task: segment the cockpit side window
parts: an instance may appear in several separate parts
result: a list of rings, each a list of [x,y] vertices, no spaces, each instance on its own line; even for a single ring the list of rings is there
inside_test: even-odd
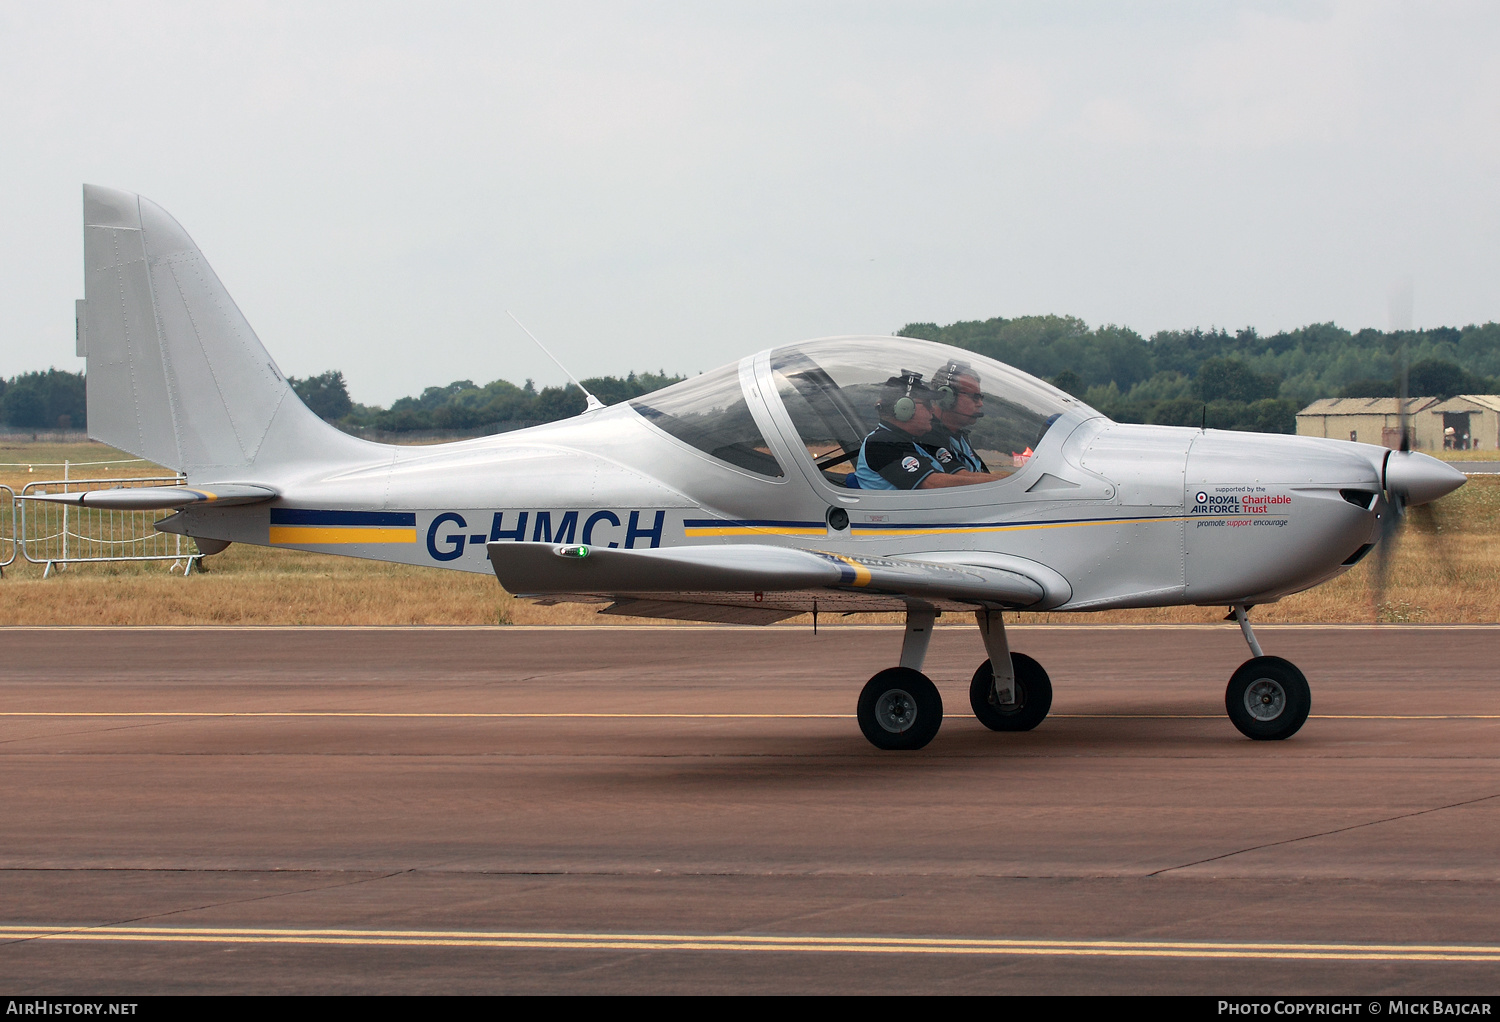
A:
[[[872,401],[861,402],[852,394],[844,391],[824,369],[800,351],[790,350],[773,361],[772,369],[783,404],[810,456],[827,481],[843,486],[848,475],[854,471],[861,443],[877,422]],[[861,403],[869,406],[862,411]]]
[[[740,380],[738,365],[731,365],[698,376],[631,401],[632,407],[656,426],[682,442],[736,467],[767,477],[782,478],[783,470],[751,414]]]

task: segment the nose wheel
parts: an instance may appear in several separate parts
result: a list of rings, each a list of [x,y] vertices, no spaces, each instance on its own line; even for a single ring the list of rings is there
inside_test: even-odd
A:
[[[1272,656],[1257,656],[1245,662],[1232,675],[1226,691],[1226,709],[1231,720],[1241,733],[1254,740],[1282,740],[1295,734],[1305,722],[1310,712],[1310,688],[1303,673],[1287,660]]]

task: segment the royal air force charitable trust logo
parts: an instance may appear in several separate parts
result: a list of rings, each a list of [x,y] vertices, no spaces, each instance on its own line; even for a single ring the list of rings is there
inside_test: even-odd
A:
[[[949,463],[953,460],[953,455],[944,447],[939,447],[936,452],[936,456],[939,461],[945,465]]]
[[[1215,487],[1214,493],[1202,489],[1196,493],[1191,513],[1197,515],[1263,515],[1280,514],[1289,511],[1292,499],[1288,494],[1269,492],[1264,487],[1252,486]]]
[[[909,473],[913,473],[919,470],[920,464],[917,458],[913,456],[907,456],[901,461],[902,468]]]

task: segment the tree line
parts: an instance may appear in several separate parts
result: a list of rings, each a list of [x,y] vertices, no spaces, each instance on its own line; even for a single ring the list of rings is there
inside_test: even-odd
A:
[[[583,412],[587,401],[575,384],[537,389],[529,378],[520,387],[502,378],[480,386],[469,380],[456,381],[442,387],[427,387],[419,396],[399,398],[387,408],[356,403],[351,400],[341,371],[331,370],[315,376],[303,378],[288,377],[288,382],[312,411],[348,432],[360,433],[372,430],[396,433],[430,431],[498,432],[566,418]],[[603,376],[582,380],[584,386],[602,402],[609,405],[645,394],[685,379],[659,370],[655,373],[631,373],[624,377]]]
[[[60,371],[53,368],[45,371],[23,373],[6,379],[0,377],[0,423],[19,429],[81,429],[86,427],[86,410],[83,374]]]
[[[1263,336],[1252,328],[1161,331],[1147,337],[1115,324],[1092,328],[1073,316],[1033,316],[938,324],[910,323],[899,334],[942,342],[989,356],[1049,381],[1119,421],[1293,433],[1296,411],[1319,398],[1397,396],[1405,375],[1408,395],[1447,398],[1459,393],[1500,393],[1500,323],[1397,332],[1347,331],[1329,322]],[[537,389],[530,379],[519,386],[502,379],[480,385],[465,379],[398,399],[387,408],[353,402],[341,370],[288,380],[309,409],[345,431],[403,433],[434,431],[498,432],[565,418],[582,412],[586,401],[575,384]],[[0,423],[19,429],[85,428],[84,375],[51,369],[0,379]],[[660,371],[585,379],[583,384],[606,404],[618,403],[685,379]]]
[[[1329,322],[1263,336],[1250,327],[1233,333],[1220,329],[1159,331],[1148,339],[1128,328],[1112,325],[1093,328],[1073,316],[1039,316],[957,322],[944,327],[931,323],[909,323],[900,334],[942,342],[986,355],[1054,383],[1117,421],[1294,433],[1296,412],[1318,398],[1398,396],[1405,375],[1407,395],[1446,398],[1461,393],[1496,393],[1500,386],[1500,323],[1391,332],[1367,329],[1352,333]]]

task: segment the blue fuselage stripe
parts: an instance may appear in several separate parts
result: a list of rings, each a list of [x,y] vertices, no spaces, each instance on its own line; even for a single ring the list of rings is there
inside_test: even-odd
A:
[[[411,512],[328,510],[290,508],[271,508],[270,513],[270,525],[414,527],[416,523],[416,514]]]

